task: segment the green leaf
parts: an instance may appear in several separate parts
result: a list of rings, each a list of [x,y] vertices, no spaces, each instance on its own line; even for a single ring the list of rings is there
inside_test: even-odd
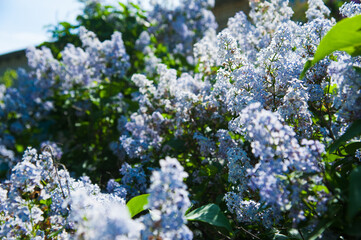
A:
[[[24,147],[22,145],[16,144],[15,143],[15,147],[17,151],[18,153],[19,151],[19,153],[24,151]]]
[[[349,224],[349,227],[348,225],[345,231],[348,235],[359,237],[361,236],[361,225],[360,221],[353,221],[353,222]]]
[[[307,238],[309,240],[314,240],[316,239],[333,223],[334,219],[324,219],[319,222],[314,230]]]
[[[67,29],[71,28],[71,24],[67,22],[60,22],[59,24],[65,28],[66,29]]]
[[[361,166],[359,166],[352,171],[350,175],[349,186],[349,202],[347,212],[347,217],[350,222],[354,216],[361,210],[361,184],[360,186],[361,178]]]
[[[101,99],[108,97],[107,96],[107,91],[103,90],[101,91],[100,91],[99,95]]]
[[[345,51],[353,56],[360,55],[361,51],[361,14],[353,17],[344,19],[340,21],[334,26],[330,30],[322,39],[316,51],[313,59],[307,61],[301,74],[300,79],[304,77],[307,70],[328,55],[337,50],[341,51]]]
[[[134,197],[127,202],[129,203],[126,204],[130,213],[132,219],[135,215],[136,215],[146,209],[144,207],[148,204],[148,200],[149,194],[143,194],[135,197]]]
[[[329,153],[331,153],[335,151],[341,144],[351,139],[360,135],[361,135],[361,120],[356,120],[356,121],[352,123],[350,127],[348,127],[344,134],[333,143],[329,148]]]
[[[288,240],[291,239],[287,236],[282,234],[275,234],[274,238],[272,239],[275,240]]]
[[[304,68],[300,75],[299,79],[301,79],[301,81],[304,77],[308,69],[312,67],[315,63],[314,64],[312,59],[310,60],[309,60],[305,63]]]
[[[225,228],[230,232],[233,232],[230,224],[229,221],[224,214],[223,214],[218,205],[212,203],[201,207],[194,210],[186,215],[187,220],[190,221],[198,221],[205,222],[212,225]]]
[[[337,84],[334,84],[329,87],[325,87],[324,91],[327,95],[327,93],[330,94],[335,94],[337,91],[337,86],[338,88]]]
[[[173,149],[177,151],[178,152],[184,152],[185,148],[186,149],[185,145],[185,141],[181,139],[175,138],[170,139],[168,142],[165,143],[168,145]]]
[[[333,153],[326,152],[325,159],[324,157],[325,161],[326,162],[330,163],[336,161],[338,159],[343,158],[343,157],[336,154],[331,154]]]
[[[357,149],[361,149],[361,142],[351,142],[353,143],[349,143],[345,148],[346,153],[351,155],[355,155],[355,153]]]
[[[324,191],[327,195],[329,192],[329,191],[327,187],[323,185],[315,185],[312,189],[313,191],[317,193],[317,192],[321,192]]]

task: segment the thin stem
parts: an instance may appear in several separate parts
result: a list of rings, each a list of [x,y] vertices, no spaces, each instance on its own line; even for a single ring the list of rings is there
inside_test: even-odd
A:
[[[217,230],[218,234],[222,235],[225,239],[230,239],[231,240],[231,238],[219,231],[218,232]]]
[[[260,238],[247,230],[241,226],[240,228],[239,226],[239,228],[248,234],[252,236],[252,237],[260,240]]]
[[[298,232],[303,240],[305,240],[305,239],[302,233],[298,227],[297,231],[298,229]]]

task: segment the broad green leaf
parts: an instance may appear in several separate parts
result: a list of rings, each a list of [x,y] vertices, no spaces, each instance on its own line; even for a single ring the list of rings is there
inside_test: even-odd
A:
[[[337,50],[341,51],[345,51],[353,56],[360,55],[361,53],[361,14],[353,17],[344,19],[340,21],[334,26],[330,29],[328,33],[322,38],[313,58],[313,59],[307,61],[301,74],[300,79],[304,77],[307,70],[328,55]]]
[[[325,87],[324,92],[330,94],[335,94],[337,91],[337,86],[338,88],[337,84],[333,84],[333,85],[329,87]]]
[[[348,127],[344,134],[333,143],[329,148],[329,153],[331,153],[335,151],[341,144],[351,139],[360,135],[361,135],[361,120],[356,120],[356,121],[352,123],[350,127]]]
[[[200,221],[205,222],[212,225],[225,228],[230,232],[232,232],[232,229],[228,219],[226,217],[222,212],[217,204],[209,204],[204,206],[203,206],[194,210],[186,215],[187,220],[190,221]]]
[[[173,149],[177,151],[178,153],[178,151],[182,152],[186,149],[185,144],[186,143],[182,140],[177,138],[173,138],[167,142],[165,143],[168,145]]]
[[[312,190],[315,192],[320,192],[324,191],[327,195],[329,192],[329,191],[327,187],[323,185],[315,185]]]
[[[349,235],[359,237],[361,236],[361,225],[360,221],[353,221],[348,227],[345,231]]]
[[[331,154],[333,153],[326,152],[325,159],[326,162],[330,163],[336,161],[338,159],[343,158],[343,157],[336,154]]]
[[[289,239],[288,237],[289,240],[293,239],[302,240],[303,238],[301,234],[299,233],[301,233],[301,229],[298,229],[292,228],[288,230],[288,235]]]
[[[272,239],[277,240],[288,240],[291,239],[287,236],[282,234],[275,234],[274,238]]]
[[[70,23],[66,22],[60,22],[59,24],[65,28],[66,29],[68,29],[72,27],[72,25]]]
[[[131,217],[132,218],[136,215],[146,209],[144,207],[147,205],[148,201],[149,194],[143,194],[135,197],[134,197],[127,202],[129,203],[126,204],[130,213]]]
[[[361,210],[361,184],[360,186],[361,178],[361,166],[359,166],[352,171],[350,175],[349,186],[349,202],[347,212],[347,217],[350,222],[354,216]]]
[[[357,149],[361,149],[361,142],[351,142],[353,143],[349,143],[345,148],[345,151],[348,153],[346,154],[355,155],[355,153]]]
[[[313,59],[308,60],[305,64],[304,67],[304,68],[300,75],[299,79],[301,79],[301,81],[304,77],[308,69],[312,67],[316,62],[313,61]]]
[[[324,219],[319,222],[314,230],[307,238],[309,240],[314,240],[316,239],[333,223],[334,219]]]

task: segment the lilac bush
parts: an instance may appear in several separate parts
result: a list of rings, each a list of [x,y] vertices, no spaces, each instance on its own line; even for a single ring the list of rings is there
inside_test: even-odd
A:
[[[215,2],[183,0],[176,6],[165,6],[155,2],[150,12],[123,12],[137,27],[131,41],[128,30],[121,32],[113,8],[101,7],[99,1],[87,2],[85,20],[103,9],[106,20],[114,24],[114,30],[106,40],[84,27],[78,27],[78,43],[69,43],[55,56],[50,48],[30,48],[27,52],[31,72],[20,71],[17,86],[7,88],[0,86],[0,164],[6,163],[11,170],[0,185],[0,238],[49,239],[237,239],[259,238],[263,239],[354,238],[361,236],[357,224],[360,220],[358,186],[360,159],[361,84],[360,79],[361,57],[337,50],[311,66],[304,76],[299,77],[309,59],[314,57],[321,40],[336,25],[336,20],[328,16],[332,13],[321,0],[309,0],[305,23],[292,21],[293,11],[286,0],[250,1],[250,15],[240,12],[229,19],[227,27],[218,33],[210,8]],[[360,4],[353,2],[344,4],[339,10],[344,17],[359,16]],[[22,158],[17,155],[33,142],[43,150],[38,154],[34,148],[27,148]],[[207,208],[211,202],[218,208]]]

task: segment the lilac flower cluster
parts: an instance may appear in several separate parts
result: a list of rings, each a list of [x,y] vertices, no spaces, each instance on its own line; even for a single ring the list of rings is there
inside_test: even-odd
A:
[[[148,79],[144,75],[138,74],[133,75],[132,80],[139,88],[139,92],[134,95],[134,99],[138,101],[140,105],[139,111],[131,114],[130,121],[125,124],[125,129],[131,134],[121,136],[120,141],[123,147],[131,158],[141,157],[144,160],[150,159],[147,150],[152,149],[159,150],[164,139],[162,136],[166,134],[173,129],[176,135],[180,135],[187,129],[183,129],[182,125],[185,121],[189,121],[192,117],[190,111],[199,101],[199,97],[201,97],[203,92],[208,90],[208,84],[186,73],[177,78],[175,69],[169,69],[164,65],[158,65],[157,69],[159,76],[157,79],[157,84]],[[195,111],[197,115],[201,115],[205,110],[200,107],[198,112]]]
[[[306,12],[306,16],[309,21],[322,17],[326,17],[329,16],[330,12],[331,12],[325,5],[322,0],[310,0],[309,2],[308,0],[309,7],[307,11]]]
[[[355,71],[354,67],[361,67],[361,57],[353,58],[344,54],[338,54],[338,62],[333,62],[329,65],[328,72],[331,79],[331,86],[337,86],[337,93],[330,93],[330,101],[332,101],[335,108],[339,110],[338,115],[339,125],[334,125],[334,129],[345,127],[348,123],[361,118],[361,111],[360,104],[358,104],[361,100],[360,94],[361,92],[361,84],[359,80],[359,74]],[[337,136],[339,131],[336,130],[334,132]],[[333,95],[338,94],[335,96]]]
[[[178,161],[174,158],[166,157],[165,159],[159,161],[161,168],[159,171],[154,171],[151,177],[152,184],[149,189],[150,194],[148,207],[151,212],[144,217],[143,221],[146,227],[146,228],[142,233],[142,239],[160,238],[161,239],[192,239],[193,235],[186,225],[185,212],[191,205],[188,196],[187,188],[183,181],[188,175]]]
[[[204,33],[205,36],[200,40],[196,43],[194,44],[193,51],[195,60],[199,65],[199,69],[205,76],[213,74],[212,73],[212,67],[220,65],[219,61],[217,57],[218,52],[217,54],[216,35],[216,31],[213,29],[211,29]]]
[[[210,29],[216,29],[217,27],[213,13],[209,9],[214,6],[214,0],[198,0],[194,1],[190,0],[181,0],[177,6],[167,6],[167,4],[155,2],[152,9],[148,14],[148,18],[152,26],[149,28],[149,32],[156,35],[160,42],[166,45],[170,51],[175,54],[181,54],[187,57],[188,62],[192,64],[193,62],[193,45],[203,37],[204,32]]]
[[[108,193],[112,193],[124,199],[125,199],[127,194],[127,190],[123,187],[117,182],[113,179],[110,179],[107,184],[107,185],[106,189]]]
[[[55,159],[56,160],[60,160],[63,154],[63,152],[61,148],[54,142],[49,141],[45,141],[40,144],[40,148],[43,149],[51,149],[51,153]]]
[[[260,223],[267,228],[271,228],[276,222],[277,224],[279,220],[279,215],[275,214],[272,208],[265,209],[265,207],[261,204],[252,200],[243,200],[242,196],[234,192],[229,192],[226,196],[227,206],[229,210],[237,215],[237,220],[243,223],[250,224],[256,223]]]
[[[30,67],[35,70],[31,73],[43,84],[47,84],[53,87],[59,87],[63,90],[68,90],[76,86],[83,86],[88,87],[102,81],[106,78],[110,80],[117,78],[122,78],[126,73],[130,66],[128,53],[126,53],[121,33],[116,32],[111,36],[111,40],[100,42],[94,33],[85,29],[84,27],[80,27],[79,32],[79,36],[84,48],[76,47],[72,44],[68,44],[61,53],[62,57],[60,61],[54,59],[49,49],[44,47],[41,49],[30,48],[26,51]]]
[[[109,194],[103,194],[93,195],[88,193],[87,189],[83,189],[76,189],[71,193],[69,202],[66,203],[72,208],[68,218],[73,224],[74,229],[76,230],[75,237],[79,239],[119,239],[123,238],[128,239],[139,239],[139,235],[140,231],[144,226],[140,223],[130,219],[129,213],[124,204],[124,202],[120,201],[115,195]]]
[[[214,155],[216,147],[214,142],[210,139],[203,135],[197,132],[195,132],[193,136],[193,138],[197,143],[198,144],[200,153],[204,156]]]
[[[135,45],[136,49],[140,51],[144,54],[144,62],[145,66],[144,73],[146,73],[148,77],[149,76],[153,76],[157,73],[156,72],[157,65],[161,63],[162,61],[158,56],[157,58],[155,51],[156,51],[155,46],[152,45],[150,32],[146,31],[143,31],[140,35],[138,39],[136,40]]]
[[[350,2],[345,2],[340,8],[340,14],[344,16],[345,17],[350,17],[361,14],[361,5],[358,3],[352,1]]]
[[[134,197],[138,195],[143,194],[146,192],[147,184],[146,176],[142,167],[142,165],[137,165],[133,167],[128,164],[129,163],[124,163],[119,171],[122,176],[121,185],[121,187],[125,188],[129,197],[129,198]]]
[[[230,124],[230,129],[246,136],[251,143],[252,151],[253,155],[259,159],[257,164],[253,167],[247,169],[248,186],[254,191],[259,191],[260,201],[265,204],[272,207],[273,211],[291,211],[290,217],[296,221],[300,221],[300,214],[297,210],[302,211],[302,200],[300,196],[301,191],[307,191],[310,186],[304,184],[305,179],[300,178],[302,174],[315,175],[312,179],[309,175],[306,181],[319,183],[319,178],[318,173],[322,171],[321,159],[321,155],[325,150],[324,145],[317,141],[303,139],[300,145],[295,137],[296,133],[288,126],[281,123],[279,115],[266,110],[262,109],[260,103],[255,103],[250,105],[241,112],[239,117],[233,120]],[[291,174],[302,173],[297,180],[286,177]]]

